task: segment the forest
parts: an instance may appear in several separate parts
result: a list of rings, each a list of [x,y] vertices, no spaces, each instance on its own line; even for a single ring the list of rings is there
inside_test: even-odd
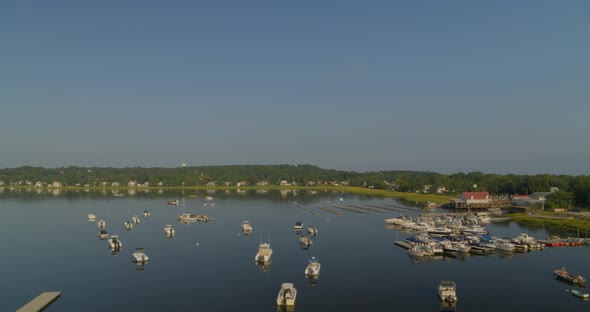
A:
[[[135,181],[143,185],[147,182],[151,186],[202,186],[214,183],[219,186],[249,185],[254,186],[263,181],[271,185],[278,185],[283,181],[291,185],[303,186],[340,185],[392,190],[403,192],[438,193],[454,196],[466,191],[486,191],[492,194],[529,194],[535,192],[547,192],[556,187],[560,192],[555,196],[562,202],[567,201],[571,206],[590,207],[590,175],[577,176],[544,174],[530,175],[521,175],[509,174],[505,175],[477,172],[445,174],[419,171],[384,171],[360,172],[326,169],[311,165],[283,165],[236,165],[214,166],[185,166],[172,168],[156,167],[128,167],[124,168],[104,167],[79,167],[75,166],[55,168],[48,168],[28,166],[0,169],[0,186],[21,185],[33,185],[39,181],[44,185],[57,181],[64,186],[84,186],[97,187],[105,185],[110,186],[116,181],[122,186],[127,186],[129,181]]]

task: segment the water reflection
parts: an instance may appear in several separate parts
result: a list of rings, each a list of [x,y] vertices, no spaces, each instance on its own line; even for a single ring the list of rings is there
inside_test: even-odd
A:
[[[294,312],[295,310],[295,306],[279,305],[281,306],[277,306],[277,312]]]
[[[259,270],[262,272],[267,272],[270,270],[270,266],[272,262],[272,260],[270,260],[265,262],[263,261],[256,261],[256,265],[257,265]]]
[[[443,301],[442,303],[441,301],[440,311],[446,311],[444,312],[452,311],[456,311],[456,303],[454,302]]]

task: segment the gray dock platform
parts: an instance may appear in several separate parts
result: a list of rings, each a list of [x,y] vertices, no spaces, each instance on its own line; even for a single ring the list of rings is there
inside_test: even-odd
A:
[[[37,312],[41,311],[58,298],[61,294],[61,292],[44,292],[32,300],[24,306],[17,310],[17,312]]]

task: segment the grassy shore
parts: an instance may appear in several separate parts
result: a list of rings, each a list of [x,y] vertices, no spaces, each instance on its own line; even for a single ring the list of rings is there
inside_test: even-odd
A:
[[[158,190],[222,190],[234,189],[249,190],[304,190],[331,191],[377,196],[400,199],[418,204],[423,204],[429,202],[433,202],[439,205],[448,203],[451,197],[443,195],[399,192],[386,190],[371,189],[359,187],[341,186],[247,186],[243,187],[229,186],[172,186],[160,187],[158,186],[144,187],[71,187],[52,188],[42,188],[49,190],[59,189],[62,190],[101,190],[106,189],[129,190],[133,189],[137,190],[141,189]],[[31,189],[39,189],[31,186],[13,186],[14,188]]]
[[[545,227],[549,227],[558,229],[562,229],[570,231],[580,231],[580,233],[586,233],[586,231],[590,231],[590,221],[564,217],[560,215],[549,213],[542,213],[537,215],[519,214],[511,214],[511,219],[518,223],[533,226]]]

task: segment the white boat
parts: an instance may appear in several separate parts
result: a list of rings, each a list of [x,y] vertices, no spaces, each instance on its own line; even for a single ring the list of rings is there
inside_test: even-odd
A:
[[[301,231],[303,227],[303,223],[299,221],[294,225],[294,229],[297,231]]]
[[[179,200],[168,200],[168,205],[179,205]]]
[[[197,217],[197,221],[204,222],[215,221],[215,218],[212,217],[207,215],[200,215]]]
[[[271,248],[269,243],[262,243],[259,245],[259,249],[255,257],[255,261],[258,262],[266,262],[270,261],[273,252]]]
[[[139,224],[140,222],[140,218],[136,215],[135,214],[132,218],[132,222],[135,224]]]
[[[438,287],[438,294],[442,302],[443,301],[452,303],[457,301],[456,290],[456,286],[454,282],[452,281],[448,281],[442,280],[444,281],[441,281]]]
[[[516,246],[509,241],[505,239],[496,239],[496,250],[509,251],[514,251]]]
[[[208,201],[214,200],[213,199],[213,197],[209,196],[208,196],[204,198]]]
[[[291,306],[295,305],[295,303],[297,292],[292,283],[283,283],[281,288],[277,296],[277,304],[280,306]]]
[[[178,215],[178,220],[181,221],[197,221],[200,216],[199,214],[188,213],[184,213],[180,215]]]
[[[204,202],[204,206],[206,206],[210,207],[215,206],[215,203],[209,202],[205,203]]]
[[[119,250],[122,248],[122,244],[120,240],[118,239],[118,235],[111,235],[107,242],[112,250]]]
[[[464,231],[461,232],[468,234],[481,235],[488,234],[488,231],[484,228],[480,226],[475,225],[462,230]]]
[[[309,263],[305,270],[305,275],[309,277],[319,276],[321,266],[319,262],[317,262],[317,258],[313,257],[308,260],[310,262]]]
[[[401,214],[400,216],[399,216],[395,218],[391,218],[385,219],[386,224],[402,225],[408,224],[409,222],[413,222]]]
[[[164,228],[164,230],[166,234],[166,235],[170,237],[175,235],[175,230],[173,229],[171,224],[167,224]]]
[[[410,247],[407,252],[410,255],[420,257],[429,256],[434,254],[434,253],[429,247],[421,245],[415,245],[411,247]]]
[[[100,219],[97,224],[98,228],[102,228],[101,229],[106,227],[106,221],[104,219]]]
[[[250,221],[243,221],[242,227],[242,231],[245,233],[249,233],[252,232],[252,227],[249,222]]]
[[[150,217],[151,213],[148,211],[143,211],[143,213],[142,213],[144,218],[146,218]]]
[[[315,225],[310,225],[308,228],[308,233],[311,235],[316,236],[318,233],[318,231]]]
[[[126,230],[131,230],[133,227],[133,223],[129,221],[125,221],[127,222],[124,222],[124,227],[125,225]]]
[[[457,250],[462,253],[467,253],[471,250],[471,246],[469,246],[465,244],[462,242],[454,242],[452,243],[456,248],[457,246]]]
[[[590,297],[590,294],[582,292],[583,291],[572,289],[571,291],[569,290],[565,290],[570,292],[575,296],[586,299]]]
[[[132,261],[136,263],[145,263],[149,261],[149,257],[143,252],[143,248],[136,248],[136,250],[132,255]]]
[[[97,217],[93,214],[88,214],[88,221],[90,222],[94,222],[96,218]]]
[[[302,236],[299,238],[299,242],[304,245],[307,246],[311,246],[313,243],[313,241],[307,236]]]
[[[100,230],[99,233],[99,238],[102,240],[108,238],[108,232],[105,230]]]

